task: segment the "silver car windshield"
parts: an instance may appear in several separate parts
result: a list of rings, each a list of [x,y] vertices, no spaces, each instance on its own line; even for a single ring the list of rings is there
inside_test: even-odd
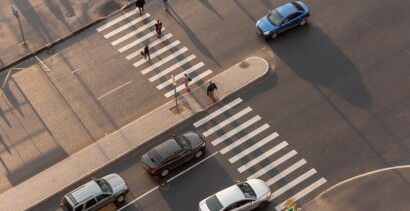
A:
[[[113,191],[110,185],[107,181],[103,179],[98,179],[100,180],[95,180],[95,181],[100,187],[103,192],[107,192],[112,193]]]
[[[278,10],[273,10],[267,17],[267,18],[271,24],[275,25],[276,26],[277,26],[282,22],[283,18],[277,11]]]
[[[245,197],[245,198],[249,198],[254,199],[256,198],[256,194],[252,188],[248,183],[244,182],[238,184],[237,185],[243,193]]]

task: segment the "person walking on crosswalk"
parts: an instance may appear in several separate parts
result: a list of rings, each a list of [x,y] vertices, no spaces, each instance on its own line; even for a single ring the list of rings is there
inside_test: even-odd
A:
[[[140,14],[141,16],[144,11],[145,0],[137,0],[135,5],[136,5],[137,8],[135,9],[139,9]]]
[[[146,60],[147,56],[149,61],[150,61],[150,56],[148,44],[145,44],[145,45],[143,54]]]
[[[162,23],[161,24],[160,20],[155,20],[158,22],[155,23],[155,27],[157,34],[158,37],[161,37]]]
[[[207,95],[215,102],[217,101],[214,95],[214,91],[218,89],[217,88],[216,84],[211,81],[213,80],[208,80],[209,84],[209,86],[207,88]]]
[[[186,88],[187,92],[190,92],[189,83],[191,80],[192,82],[192,78],[188,75],[185,73],[183,78],[181,79],[180,83],[185,85],[185,90]]]

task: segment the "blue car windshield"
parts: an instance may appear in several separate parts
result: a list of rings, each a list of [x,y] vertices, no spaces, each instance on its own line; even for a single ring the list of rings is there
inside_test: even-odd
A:
[[[273,10],[267,17],[267,18],[271,24],[275,25],[276,26],[277,26],[282,22],[283,18],[277,11],[278,10]]]

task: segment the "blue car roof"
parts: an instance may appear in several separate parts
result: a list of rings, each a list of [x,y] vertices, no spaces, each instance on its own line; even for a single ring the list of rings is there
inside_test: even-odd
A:
[[[276,9],[282,17],[286,17],[291,14],[297,12],[298,10],[292,3],[288,3],[286,4],[281,6],[277,8]]]

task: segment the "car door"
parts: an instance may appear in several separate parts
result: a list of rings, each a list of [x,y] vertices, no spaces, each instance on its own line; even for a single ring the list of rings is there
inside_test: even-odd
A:
[[[182,150],[175,153],[174,153],[165,160],[165,164],[166,168],[173,169],[186,162],[192,159],[193,154],[189,152],[191,151],[186,150]]]
[[[280,26],[280,28],[279,32],[282,32],[287,30],[297,25],[300,21],[300,19],[298,22],[298,16],[299,18],[300,14],[301,13],[297,12],[285,17]]]
[[[292,27],[296,26],[300,23],[301,19],[301,17],[302,13],[298,12],[296,12],[289,16],[290,27]]]
[[[111,194],[106,193],[102,193],[96,197],[97,201],[99,206],[98,206],[99,208],[103,207],[108,204],[112,202],[114,199],[113,200],[113,195]]]

